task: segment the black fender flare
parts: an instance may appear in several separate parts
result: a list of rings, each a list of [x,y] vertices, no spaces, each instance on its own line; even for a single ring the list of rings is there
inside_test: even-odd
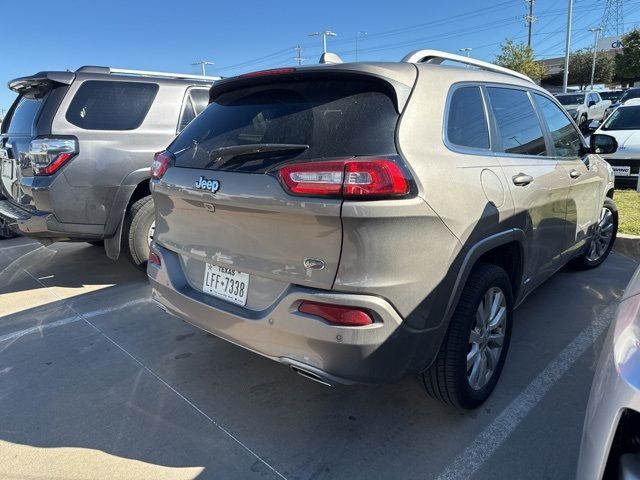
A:
[[[139,184],[150,179],[150,171],[149,167],[144,167],[136,170],[127,175],[118,189],[117,193],[108,216],[105,228],[106,237],[104,241],[104,245],[107,257],[113,260],[118,260],[121,249],[121,242],[123,225],[128,206],[133,193]]]

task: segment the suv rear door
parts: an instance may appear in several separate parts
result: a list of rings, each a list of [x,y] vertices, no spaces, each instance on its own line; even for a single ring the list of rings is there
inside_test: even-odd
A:
[[[295,196],[287,192],[279,180],[278,169],[295,163],[332,160],[375,155],[396,155],[395,131],[399,116],[393,89],[388,83],[366,76],[339,78],[326,73],[291,76],[282,75],[236,81],[237,89],[227,83],[214,86],[210,106],[189,125],[169,148],[175,159],[175,165],[152,187],[157,211],[155,240],[178,255],[180,267],[193,289],[202,291],[206,264],[237,269],[250,275],[247,309],[265,309],[291,284],[330,289],[334,281],[341,252],[342,228],[340,215],[342,200],[339,196]],[[263,146],[265,151],[248,154],[240,153],[246,145]],[[225,147],[240,154],[225,154]]]
[[[515,226],[523,230],[527,239],[527,255],[524,276],[525,281],[531,289],[550,275],[560,266],[566,226],[566,204],[569,187],[568,175],[562,166],[558,164],[546,142],[544,132],[527,90],[514,87],[487,86],[486,89],[494,124],[496,135],[495,147],[510,187],[515,209]]]

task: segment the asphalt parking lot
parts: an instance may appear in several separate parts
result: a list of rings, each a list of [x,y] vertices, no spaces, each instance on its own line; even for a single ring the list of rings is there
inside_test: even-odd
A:
[[[620,296],[638,262],[615,252],[600,268],[587,272],[561,271],[529,297],[517,311],[511,348],[502,378],[489,402],[474,412],[458,412],[427,398],[416,378],[409,378],[396,385],[325,387],[298,376],[288,368],[231,345],[170,316],[149,302],[147,279],[124,260],[111,263],[100,248],[80,243],[42,246],[29,239],[19,238],[0,242],[0,464],[3,478],[91,479],[96,478],[204,479],[259,478],[315,479],[334,478],[472,478],[566,479],[574,477],[584,413],[600,342]]]

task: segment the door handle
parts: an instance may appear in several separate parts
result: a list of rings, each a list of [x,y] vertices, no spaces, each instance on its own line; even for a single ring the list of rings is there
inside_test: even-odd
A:
[[[520,173],[512,177],[512,179],[513,183],[517,186],[524,186],[528,185],[533,182],[534,178],[532,176],[522,173]]]
[[[581,176],[581,172],[575,169],[570,172],[570,176],[572,179],[576,179],[580,177]]]

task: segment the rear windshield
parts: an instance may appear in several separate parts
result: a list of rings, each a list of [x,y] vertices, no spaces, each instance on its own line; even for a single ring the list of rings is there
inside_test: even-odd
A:
[[[136,82],[112,81],[85,81],[78,90],[70,104],[66,114],[67,121],[83,129],[94,130],[130,130],[138,128],[142,123],[153,102],[159,88],[157,84]]]
[[[176,156],[176,166],[182,167],[253,172],[264,172],[287,161],[351,156],[395,154],[396,150],[394,137],[398,116],[394,103],[381,84],[367,79],[329,80],[298,80],[236,89],[219,95],[200,116],[190,123],[169,148]],[[309,145],[304,149],[246,155],[220,159],[217,150],[223,147],[266,144]]]
[[[557,100],[563,105],[567,105],[580,104],[584,102],[585,95],[583,94],[574,94],[572,95],[556,95]]]
[[[16,106],[11,116],[8,120],[8,125],[3,125],[3,131],[4,131],[10,134],[32,134],[36,119],[39,111],[44,101],[44,98],[34,98],[20,97],[17,101]]]

